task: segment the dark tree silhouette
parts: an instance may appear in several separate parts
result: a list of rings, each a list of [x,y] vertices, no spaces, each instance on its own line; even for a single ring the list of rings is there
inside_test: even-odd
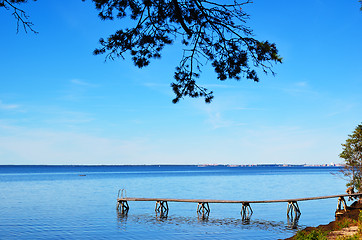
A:
[[[22,27],[26,33],[29,30],[35,33],[39,33],[33,29],[33,23],[29,21],[29,18],[25,11],[16,6],[18,5],[16,4],[28,2],[26,1],[28,0],[0,0],[0,7],[4,7],[6,10],[11,11],[17,22],[17,33],[19,32],[19,28]],[[37,0],[33,0],[35,1]]]
[[[202,66],[207,63],[211,63],[219,80],[234,79],[238,80],[243,77],[258,82],[259,80],[257,69],[274,74],[271,64],[283,62],[275,45],[266,41],[260,41],[254,38],[252,30],[245,25],[249,17],[243,9],[244,5],[251,3],[250,0],[227,0],[223,1],[215,0],[92,0],[99,13],[100,18],[104,20],[112,20],[116,18],[128,18],[133,22],[133,26],[121,26],[119,30],[105,39],[100,38],[100,47],[94,50],[95,55],[106,54],[106,59],[125,58],[125,54],[130,54],[135,65],[140,68],[149,65],[151,59],[160,58],[164,47],[171,44],[178,39],[184,46],[182,57],[174,75],[175,81],[170,85],[176,95],[172,102],[176,103],[185,96],[194,97],[203,97],[208,104],[213,98],[213,92],[197,84],[196,80],[200,76]],[[21,25],[25,31],[29,30],[36,32],[24,11],[18,8],[16,4],[28,2],[25,0],[0,0],[0,6],[12,11],[17,21],[17,31]]]
[[[148,65],[153,58],[160,58],[162,49],[167,45],[172,44],[176,39],[180,39],[184,47],[184,53],[179,65],[176,69],[174,76],[175,80],[171,85],[176,97],[172,100],[175,104],[184,96],[205,98],[205,102],[209,103],[213,98],[213,92],[197,84],[196,79],[200,76],[201,68],[205,63],[210,62],[217,74],[217,78],[221,80],[232,79],[238,80],[242,77],[258,82],[259,78],[257,74],[256,68],[260,68],[266,73],[270,72],[274,74],[271,68],[273,63],[283,62],[274,43],[253,39],[252,30],[245,25],[249,17],[242,9],[245,4],[249,5],[250,1],[246,1],[184,0],[93,0],[101,18],[105,20],[111,20],[115,18],[129,18],[134,21],[134,26],[122,28],[105,39],[100,39],[100,47],[93,51],[95,55],[106,53],[106,58],[114,60],[117,56],[124,58],[126,53],[130,53],[136,66],[140,68]]]

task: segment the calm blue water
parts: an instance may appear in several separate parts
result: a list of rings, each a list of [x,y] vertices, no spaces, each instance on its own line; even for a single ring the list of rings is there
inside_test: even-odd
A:
[[[339,167],[244,167],[229,168],[224,166],[210,167],[184,166],[0,166],[0,239],[108,239],[112,238],[123,239],[271,239],[289,238],[300,228],[325,224],[333,220],[338,199],[331,199],[303,202],[299,202],[302,214],[295,229],[288,221],[286,215],[287,203],[259,204],[251,204],[254,212],[249,222],[241,221],[240,204],[210,204],[211,212],[208,218],[202,220],[196,213],[197,203],[169,203],[170,210],[166,219],[160,219],[154,212],[155,202],[129,202],[130,210],[125,217],[116,211],[116,201],[118,189],[126,188],[128,197],[149,197],[248,200],[263,200],[306,197],[340,194],[345,192],[345,181],[330,173],[338,173]]]

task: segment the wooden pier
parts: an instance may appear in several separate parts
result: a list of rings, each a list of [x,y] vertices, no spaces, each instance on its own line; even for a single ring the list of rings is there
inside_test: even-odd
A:
[[[204,199],[187,199],[165,198],[145,198],[127,197],[125,189],[120,189],[118,193],[117,204],[117,209],[123,214],[127,214],[129,209],[128,201],[151,201],[156,202],[155,212],[161,215],[167,215],[168,211],[169,211],[168,202],[198,203],[197,208],[197,213],[204,215],[208,215],[210,211],[209,203],[222,203],[237,204],[241,204],[241,213],[243,220],[249,218],[254,213],[250,205],[250,204],[267,203],[288,203],[287,208],[287,216],[293,218],[299,218],[301,212],[297,202],[334,198],[338,198],[337,210],[342,210],[346,211],[348,207],[345,200],[345,197],[354,198],[360,198],[362,195],[362,193],[346,194],[335,195],[315,197],[300,198],[292,199],[270,200],[249,201],[237,200],[226,200]]]

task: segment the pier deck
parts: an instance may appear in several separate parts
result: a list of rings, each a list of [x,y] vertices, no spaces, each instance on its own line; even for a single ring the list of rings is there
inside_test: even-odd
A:
[[[298,198],[290,199],[268,200],[228,200],[206,199],[189,199],[167,198],[148,198],[126,197],[125,189],[120,189],[118,193],[117,204],[117,209],[121,210],[122,213],[127,213],[129,209],[128,201],[152,201],[156,203],[155,211],[161,213],[161,215],[167,214],[169,209],[168,202],[198,203],[197,208],[197,212],[202,214],[202,215],[210,213],[209,203],[225,203],[242,204],[241,214],[243,219],[251,216],[253,212],[250,204],[267,203],[281,203],[285,202],[288,203],[287,210],[287,216],[293,218],[299,218],[301,213],[297,202],[304,201],[319,200],[323,199],[338,198],[337,210],[342,210],[346,211],[348,207],[344,198],[346,197],[353,198],[362,198],[362,193],[344,194],[324,196],[314,197]],[[121,191],[121,197],[118,195]]]
[[[238,204],[247,203],[267,203],[294,202],[305,201],[316,200],[333,198],[346,197],[357,197],[362,196],[362,193],[356,193],[354,194],[342,194],[338,195],[322,196],[317,197],[299,198],[291,199],[269,200],[257,200],[259,201],[251,200],[228,200],[206,199],[185,199],[163,198],[144,198],[128,197],[118,198],[117,201],[157,201],[178,202],[186,202],[197,203],[201,202],[216,203],[240,203]]]

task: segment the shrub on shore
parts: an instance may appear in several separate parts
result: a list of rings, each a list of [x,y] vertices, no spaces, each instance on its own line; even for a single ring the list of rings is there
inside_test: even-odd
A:
[[[315,230],[310,231],[312,232],[298,231],[295,237],[296,240],[327,240],[327,236],[329,232],[330,231]]]

